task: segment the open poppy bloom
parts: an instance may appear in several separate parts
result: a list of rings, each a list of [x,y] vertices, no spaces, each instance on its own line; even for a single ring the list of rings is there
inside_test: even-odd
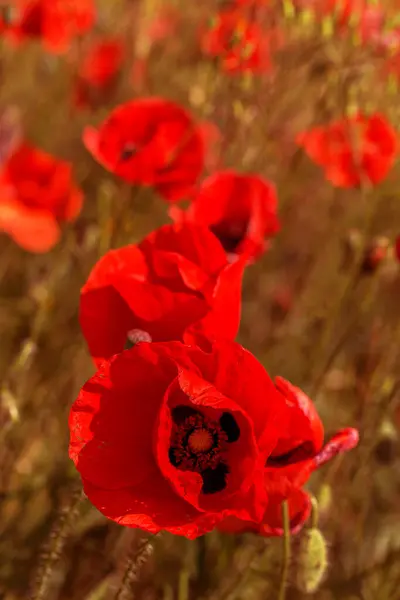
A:
[[[212,19],[208,27],[202,32],[200,44],[205,55],[220,59],[222,68],[225,72],[238,73],[246,71],[257,72],[268,70],[271,66],[268,43],[257,23],[249,21],[239,9],[228,9],[220,12]]]
[[[310,515],[311,505],[309,495],[303,489],[313,471],[327,462],[341,452],[350,450],[356,446],[359,438],[357,430],[350,428],[341,429],[325,445],[323,444],[324,432],[322,423],[311,400],[300,389],[278,376],[275,381],[276,388],[287,408],[288,420],[286,428],[281,430],[277,444],[265,462],[264,477],[265,490],[268,496],[268,503],[262,521],[257,525],[230,517],[218,526],[222,531],[231,532],[252,531],[267,536],[278,536],[283,534],[282,509],[282,502],[287,500],[291,533],[298,532]]]
[[[231,170],[224,170],[216,173],[206,179],[193,199],[189,209],[185,212],[176,207],[171,207],[170,214],[174,220],[179,221],[185,220],[206,225],[217,237],[228,254],[245,255],[251,258],[259,256],[266,248],[265,238],[275,235],[279,229],[279,222],[277,216],[277,198],[275,188],[271,182],[257,175],[244,175]]]
[[[248,529],[279,535],[282,530],[279,514],[282,499],[289,499],[292,528],[298,528],[309,513],[309,502],[301,488],[313,470],[341,450],[352,448],[358,442],[355,430],[343,430],[321,450],[323,429],[315,410],[306,396],[281,379],[275,387],[261,364],[237,343],[217,340],[207,352],[178,342],[140,343],[103,363],[97,373],[85,384],[71,409],[70,420],[70,455],[81,475],[86,496],[103,514],[123,525],[140,528],[155,533],[161,530],[193,538],[212,530],[215,526]]]
[[[93,0],[15,0],[8,22],[6,32],[13,40],[17,42],[32,38],[41,39],[47,50],[53,52],[64,52],[68,49],[73,38],[91,29],[94,23],[95,15],[95,6]]]
[[[372,184],[379,184],[387,175],[394,163],[398,152],[398,145],[397,134],[385,117],[377,113],[369,117],[359,112],[351,117],[336,121],[326,126],[320,126],[299,134],[297,138],[297,143],[302,146],[311,159],[324,168],[326,177],[334,186],[347,188],[358,186],[365,180]]]
[[[229,266],[224,250],[216,238],[204,227],[191,224],[168,225],[154,231],[138,245],[131,245],[108,252],[95,266],[81,292],[80,309],[80,324],[91,353],[97,364],[140,339],[150,339],[154,341],[185,340],[190,343],[194,336],[219,337],[233,340],[239,327],[242,277],[245,264],[241,260]]]
[[[84,143],[96,160],[109,170],[129,183],[154,187],[165,200],[178,201],[190,196],[204,165],[204,153],[202,136],[189,114],[181,106],[162,98],[154,97],[134,100],[115,108],[98,130],[88,126],[84,132]]]
[[[71,410],[69,423],[71,435],[69,453],[82,477],[84,490],[89,499],[105,516],[123,525],[140,528],[153,533],[163,530],[192,539],[207,532],[228,515],[255,522],[260,521],[266,509],[267,496],[263,480],[264,463],[273,450],[285,421],[285,404],[261,364],[248,352],[235,342],[215,342],[209,352],[177,342],[142,343],[104,362],[97,373],[84,385]]]
[[[91,46],[81,62],[75,82],[74,97],[75,105],[79,107],[96,107],[102,100],[112,89],[121,68],[124,57],[124,45],[117,39],[107,39],[98,41]]]
[[[60,223],[74,220],[80,212],[83,200],[82,191],[73,183],[71,165],[23,142],[12,154],[4,165],[0,173],[0,230],[7,233],[23,248],[32,252],[45,252],[55,245],[60,236]]]

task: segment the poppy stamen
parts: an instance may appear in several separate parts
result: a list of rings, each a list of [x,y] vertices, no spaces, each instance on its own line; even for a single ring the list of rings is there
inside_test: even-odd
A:
[[[181,471],[190,471],[200,473],[203,479],[203,493],[215,493],[223,490],[226,486],[226,478],[229,472],[227,461],[227,454],[230,443],[237,440],[240,435],[240,430],[233,416],[229,413],[223,413],[217,422],[212,420],[193,408],[186,406],[177,406],[171,412],[173,422],[169,452],[169,459],[172,465]]]
[[[206,452],[210,450],[213,444],[213,438],[210,432],[206,429],[197,429],[192,433],[191,433],[188,439],[188,445],[193,452],[198,453],[202,452]]]

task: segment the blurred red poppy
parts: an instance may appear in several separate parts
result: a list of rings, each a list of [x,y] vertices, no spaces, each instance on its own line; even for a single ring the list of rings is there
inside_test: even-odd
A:
[[[124,46],[120,40],[116,39],[105,39],[94,42],[81,60],[74,87],[74,104],[78,107],[82,108],[89,107],[94,108],[107,98],[112,91],[124,59]]]
[[[92,28],[95,18],[95,7],[94,0],[15,0],[15,5],[9,16],[6,33],[15,41],[22,41],[26,39],[35,38],[41,39],[47,50],[53,52],[65,52],[69,47],[72,39]]]
[[[153,43],[160,42],[175,35],[180,24],[181,14],[177,9],[172,6],[165,6],[160,8],[155,16],[148,24],[146,28],[146,37]]]
[[[263,366],[237,343],[220,341],[213,344],[209,352],[204,352],[195,346],[186,346],[178,342],[156,343],[141,343],[104,362],[97,373],[84,385],[71,410],[69,454],[81,475],[85,492],[92,503],[106,516],[122,525],[141,528],[153,533],[164,530],[193,539],[213,529],[227,514],[249,521],[260,522],[266,508],[267,496],[263,481],[263,467],[285,425],[285,406]]]
[[[200,41],[202,50],[206,55],[220,59],[222,68],[227,72],[236,73],[245,71],[258,72],[268,70],[271,65],[268,40],[261,30],[256,22],[249,21],[239,9],[228,9],[220,12],[211,20],[209,26],[202,32]]]
[[[185,340],[190,343],[197,335],[234,339],[239,326],[241,299],[241,286],[244,264],[241,260],[229,266],[224,250],[216,238],[204,227],[188,224],[178,225],[168,225],[154,231],[138,245],[132,245],[108,252],[95,266],[81,292],[80,313],[80,323],[91,353],[97,363],[124,349],[140,332],[144,332],[154,341]]]
[[[101,164],[116,175],[133,184],[153,186],[166,201],[178,201],[190,196],[204,165],[204,151],[201,133],[189,114],[176,103],[157,97],[134,100],[115,108],[98,130],[87,126],[84,132],[84,142],[87,148]]]
[[[326,126],[320,126],[299,134],[297,138],[297,143],[302,146],[311,159],[324,168],[326,177],[332,184],[338,187],[353,187],[358,186],[365,181],[372,184],[377,184],[385,178],[395,162],[398,151],[398,140],[396,132],[384,116],[377,113],[371,116],[358,113],[354,116],[336,121]]]
[[[185,212],[176,207],[170,208],[170,215],[176,221],[189,221],[206,225],[217,237],[228,254],[245,255],[250,258],[258,257],[266,248],[265,238],[275,235],[279,230],[279,222],[277,216],[277,198],[275,188],[271,182],[257,175],[244,175],[231,170],[227,170],[218,172],[206,179],[193,199],[189,209]]]
[[[322,19],[329,16],[331,19],[332,27],[334,27],[336,34],[345,34],[357,31],[362,43],[371,42],[375,42],[379,44],[384,32],[385,11],[379,6],[372,6],[369,0],[295,0],[295,6],[300,10],[305,9],[312,10],[315,17]]]
[[[359,438],[357,430],[350,428],[343,429],[337,432],[330,441],[323,445],[324,429],[321,421],[311,400],[301,390],[279,376],[276,380],[276,387],[285,403],[288,415],[287,427],[281,430],[279,440],[265,463],[264,478],[265,489],[268,496],[268,503],[261,524],[247,523],[231,517],[218,526],[222,531],[229,532],[252,531],[267,536],[278,536],[283,534],[282,511],[282,502],[286,500],[288,504],[291,533],[297,533],[308,519],[311,509],[310,497],[303,489],[313,471],[329,461],[339,453],[350,450],[356,446]]]
[[[8,159],[0,173],[0,230],[6,232],[23,248],[32,252],[46,252],[57,242],[60,236],[60,223],[74,220],[80,212],[83,200],[82,191],[73,183],[71,165],[23,142]]]

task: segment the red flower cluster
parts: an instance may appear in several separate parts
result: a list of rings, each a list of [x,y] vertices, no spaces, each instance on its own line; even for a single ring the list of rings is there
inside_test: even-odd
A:
[[[131,101],[115,109],[98,130],[89,127],[85,130],[83,138],[87,148],[97,160],[113,173],[131,183],[154,187],[163,198],[171,203],[188,198],[192,204],[186,214],[175,206],[170,209],[170,216],[177,222],[187,221],[207,226],[217,237],[228,254],[246,255],[248,259],[258,257],[266,248],[265,239],[275,235],[279,229],[277,214],[277,197],[273,184],[257,175],[242,175],[232,170],[218,171],[199,184],[199,177],[204,167],[212,168],[220,162],[219,151],[215,148],[220,140],[219,130],[210,122],[195,123],[187,112],[175,103],[156,97]]]
[[[226,72],[237,73],[245,71],[254,72],[262,72],[268,70],[271,65],[268,40],[259,27],[257,23],[248,20],[241,10],[235,9],[228,9],[220,12],[212,19],[208,27],[201,34],[201,48],[205,55],[219,59],[222,67]]]
[[[206,179],[193,199],[189,209],[186,213],[173,206],[170,211],[171,216],[177,221],[185,220],[206,225],[217,237],[228,254],[237,254],[255,257],[262,253],[265,249],[265,237],[271,237],[279,231],[279,222],[277,216],[277,198],[274,186],[268,181],[257,175],[243,175],[231,170],[218,172]]]
[[[309,397],[279,377],[274,384],[254,357],[233,341],[239,327],[243,269],[266,248],[266,239],[278,233],[277,200],[274,184],[255,174],[240,174],[232,170],[217,171],[200,183],[199,178],[205,164],[214,165],[220,160],[219,153],[209,154],[210,142],[218,131],[209,124],[197,123],[177,104],[161,98],[143,98],[118,106],[98,129],[87,128],[83,139],[95,158],[116,175],[133,184],[152,186],[168,201],[192,200],[186,213],[173,205],[169,211],[176,223],[159,228],[140,243],[109,251],[94,267],[81,293],[80,323],[91,354],[99,370],[84,386],[71,410],[70,423],[71,434],[70,455],[82,477],[85,492],[95,506],[108,517],[120,523],[154,532],[165,530],[194,539],[216,527],[224,531],[251,531],[266,535],[282,535],[281,505],[288,502],[291,531],[298,531],[310,514],[310,498],[303,488],[313,471],[336,454],[357,445],[358,435],[354,429],[344,429],[323,447],[323,426]],[[311,155],[317,154],[321,163],[332,166],[337,158],[350,161],[346,135],[336,126],[335,143],[323,132],[302,140]],[[370,135],[369,125],[356,120]]]
[[[283,500],[288,500],[292,530],[297,531],[307,518],[310,510],[309,498],[302,488],[313,470],[341,451],[351,449],[358,441],[357,431],[349,429],[341,431],[323,448],[323,427],[310,400],[300,391],[281,379],[274,385],[260,363],[237,343],[219,340],[214,342],[208,352],[178,342],[140,343],[104,362],[97,373],[85,384],[72,408],[70,418],[70,455],[82,477],[85,493],[104,515],[124,525],[141,528],[153,533],[164,530],[193,539],[219,526],[224,531],[254,530],[266,535],[282,534],[280,508]]]
[[[153,232],[138,245],[132,245],[108,252],[95,266],[81,292],[80,323],[91,353],[97,363],[121,351],[138,339],[150,339],[154,341],[184,340],[190,344],[195,333],[209,338],[216,337],[234,339],[239,328],[241,283],[245,264],[240,260],[229,266],[224,250],[213,234],[205,227],[189,224],[165,226]]]
[[[77,76],[75,81],[74,96],[74,104],[80,108],[92,108],[97,106],[112,90],[122,65],[124,57],[124,47],[120,40],[116,39],[103,39],[97,41],[91,45],[80,64]]]
[[[169,211],[175,222],[154,231],[141,242],[109,251],[93,268],[80,294],[80,324],[98,371],[83,387],[70,412],[70,455],[82,477],[85,494],[103,514],[121,524],[154,532],[162,530],[194,538],[217,527],[224,531],[252,531],[264,535],[282,535],[282,502],[288,503],[291,531],[298,531],[310,515],[310,498],[303,488],[312,472],[339,452],[355,447],[359,437],[355,429],[342,429],[324,446],[324,428],[309,397],[280,377],[273,382],[260,363],[235,341],[240,319],[243,270],[267,248],[267,240],[278,232],[277,195],[273,183],[256,174],[241,174],[231,169],[213,171],[222,165],[219,128],[209,122],[198,122],[181,106],[160,96],[134,99],[115,108],[98,128],[86,127],[82,140],[95,159],[114,175],[133,185],[153,187],[166,202],[191,201],[185,212],[174,204]],[[81,208],[82,194],[72,183],[70,166],[24,143],[5,141],[7,150],[0,173],[0,227],[25,248],[40,252],[52,247],[60,234],[59,223],[73,219]],[[298,140],[335,185],[358,185],[366,178],[375,184],[386,175],[397,153],[397,137],[383,118],[359,116],[304,133]],[[226,72],[263,71],[270,65],[265,36],[240,8],[222,11],[201,40],[204,53],[220,59]],[[48,46],[64,48],[74,36],[89,27],[94,17],[89,0],[72,5],[70,0],[24,2],[17,30],[20,36],[40,36]],[[77,105],[95,107],[112,86],[124,59],[124,48],[117,39],[95,41],[85,56],[74,81]],[[161,38],[170,31],[168,21],[152,37]],[[204,168],[212,173],[201,182]],[[57,12],[57,29],[51,20]]]
[[[48,50],[52,52],[65,52],[69,47],[72,39],[90,29],[93,25],[95,17],[95,9],[94,0],[14,0],[14,4],[12,14],[5,27],[5,33],[13,40],[19,42],[29,39],[40,39]]]
[[[163,198],[169,201],[176,201],[190,197],[204,164],[204,151],[201,133],[189,114],[178,105],[170,101],[155,97],[134,100],[116,108],[98,130],[88,127],[84,133],[84,141],[88,149],[99,162],[109,170],[130,183],[151,186],[155,188]]]
[[[329,125],[316,127],[298,135],[297,142],[317,164],[324,168],[326,177],[333,185],[340,187],[353,187],[358,186],[364,181],[370,184],[378,184],[386,177],[394,163],[398,152],[398,141],[397,134],[384,116],[377,114],[369,117],[363,114],[359,113],[351,117],[333,122]]]
[[[73,182],[71,165],[33,147],[27,143],[21,143],[8,158],[0,171],[0,230],[9,234],[21,247],[32,252],[46,252],[57,242],[60,236],[60,223],[74,220],[80,212],[83,200],[83,195]]]

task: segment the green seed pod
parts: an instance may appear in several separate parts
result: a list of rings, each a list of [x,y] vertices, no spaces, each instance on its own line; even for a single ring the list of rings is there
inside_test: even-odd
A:
[[[314,593],[318,588],[322,581],[328,566],[327,547],[326,542],[320,530],[316,528],[311,528],[303,531],[300,538],[299,543],[295,557],[295,567],[294,582],[296,587],[304,593]]]

